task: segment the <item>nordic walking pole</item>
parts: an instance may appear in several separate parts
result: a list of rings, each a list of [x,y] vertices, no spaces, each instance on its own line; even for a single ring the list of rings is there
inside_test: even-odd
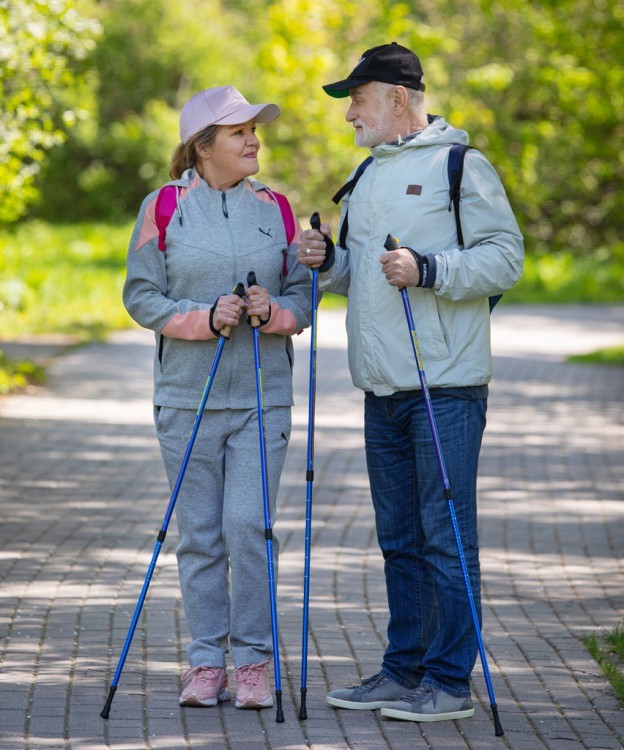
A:
[[[274,657],[276,706],[276,723],[284,723],[284,715],[282,707],[282,699],[277,612],[273,554],[273,537],[270,507],[267,468],[266,445],[264,422],[264,411],[262,385],[262,376],[259,345],[259,335],[260,317],[251,315],[250,322],[253,332],[254,355],[255,361],[257,399],[259,430],[264,514],[270,601],[272,636]],[[247,286],[251,287],[257,284],[255,272],[251,271],[247,277]]]
[[[302,642],[301,701],[299,719],[304,720],[308,718],[306,702],[307,692],[308,625],[309,619],[310,565],[311,531],[314,470],[314,435],[315,415],[317,332],[318,298],[318,268],[312,268],[311,314],[311,334],[309,372],[308,431],[306,476],[307,487],[306,500],[305,550],[304,555],[304,588],[303,611]],[[319,232],[321,222],[319,213],[315,211],[310,220],[311,227]]]
[[[476,637],[495,727],[495,736],[503,736],[504,732],[499,719],[498,710],[489,671],[473,594],[454,507],[453,497],[446,469],[428,386],[424,370],[407,289],[404,287],[399,289],[401,294],[407,322],[411,337],[412,346],[425,403],[427,415],[444,490],[444,495],[447,502],[470,607]],[[399,248],[397,241],[392,235],[388,235],[384,244],[385,250],[392,251]]]
[[[215,376],[225,342],[229,339],[231,326],[224,326],[220,332],[219,342],[216,350],[197,413],[191,436],[188,443],[174,489],[160,530],[158,534],[157,541],[147,573],[134,613],[126,639],[110,689],[106,703],[99,716],[108,720],[111,707],[125,662],[147,593],[161,548],[165,538],[191,454],[206,404]],[[244,295],[244,285],[240,282],[232,292],[240,297]]]

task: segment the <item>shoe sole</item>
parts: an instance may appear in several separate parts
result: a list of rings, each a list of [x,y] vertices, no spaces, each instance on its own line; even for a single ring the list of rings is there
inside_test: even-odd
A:
[[[180,697],[179,704],[180,706],[193,707],[213,707],[219,702],[227,701],[230,697],[228,690],[223,690],[218,693],[216,697],[208,700],[202,701],[195,695],[190,695],[183,699]]]
[[[383,708],[389,706],[394,701],[379,701],[357,702],[327,696],[326,699],[328,704],[334,707],[355,710],[374,710]]]
[[[454,720],[473,717],[474,713],[474,708],[458,711],[448,712],[440,714],[418,714],[413,712],[400,710],[391,708],[382,708],[381,715],[385,717],[417,722],[434,722],[448,720]]]
[[[242,703],[236,700],[235,704],[235,708],[245,710],[256,710],[266,708],[270,708],[274,706],[273,698],[269,696],[265,701],[259,702],[254,701],[242,702]]]

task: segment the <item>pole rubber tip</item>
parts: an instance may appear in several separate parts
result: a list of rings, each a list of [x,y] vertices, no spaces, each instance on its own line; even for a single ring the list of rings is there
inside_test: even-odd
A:
[[[494,702],[491,707],[495,728],[495,736],[499,737],[504,736],[504,731],[500,722],[499,718],[497,705]]]
[[[301,703],[299,713],[299,720],[305,720],[308,718],[307,711],[306,702],[307,688],[303,687],[300,689],[301,695]]]
[[[107,700],[105,705],[100,714],[103,719],[108,719],[109,717],[111,707],[114,696],[117,689],[117,685],[112,685],[110,688]]]
[[[284,723],[285,720],[282,705],[282,695],[281,691],[276,691],[276,723]]]

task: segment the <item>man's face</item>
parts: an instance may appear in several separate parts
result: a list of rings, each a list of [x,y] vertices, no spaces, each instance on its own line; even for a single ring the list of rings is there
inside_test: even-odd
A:
[[[389,103],[386,90],[380,86],[374,80],[350,90],[351,103],[346,115],[346,120],[354,125],[355,131],[355,142],[357,146],[366,147],[373,147],[385,141],[392,140],[393,136],[388,133],[391,125],[391,120],[389,116]]]

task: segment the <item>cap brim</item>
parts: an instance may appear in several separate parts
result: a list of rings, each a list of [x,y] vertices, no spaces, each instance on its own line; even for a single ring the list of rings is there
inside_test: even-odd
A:
[[[351,89],[369,82],[375,79],[366,77],[368,78],[348,78],[322,87],[325,92],[330,96],[336,98],[345,98],[348,96]]]
[[[233,112],[216,121],[214,124],[221,125],[236,125],[245,123],[251,120],[261,123],[267,123],[276,119],[280,114],[280,110],[278,106],[274,104],[263,104],[259,105],[244,105]]]

